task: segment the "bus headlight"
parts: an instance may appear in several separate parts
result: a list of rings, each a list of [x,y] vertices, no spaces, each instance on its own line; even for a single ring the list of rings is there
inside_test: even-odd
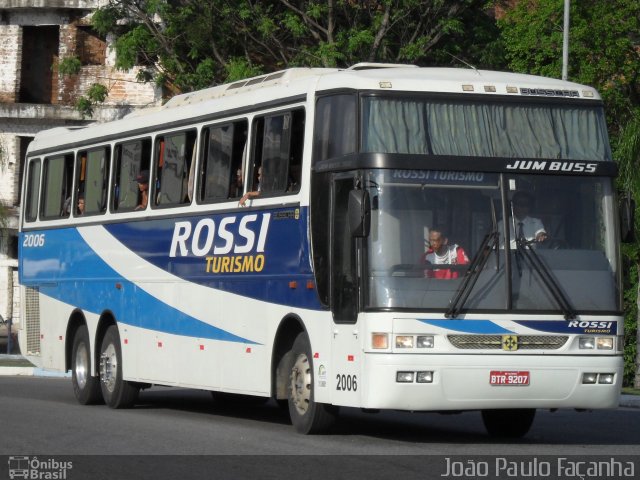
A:
[[[412,383],[414,380],[414,372],[410,371],[398,371],[396,377],[396,382],[401,383]]]
[[[594,349],[595,347],[595,338],[593,337],[580,337],[579,340],[579,348],[582,349]]]
[[[417,339],[417,348],[433,348],[434,346],[434,336],[432,335],[429,335],[425,336],[418,336]]]
[[[597,349],[602,350],[612,350],[614,345],[614,341],[613,337],[598,337],[596,342],[597,346]]]
[[[600,375],[599,373],[598,383],[601,384],[613,384],[614,382],[614,374],[612,373],[601,373]]]
[[[595,384],[597,381],[597,377],[598,377],[597,373],[583,373],[582,383],[585,384]]]
[[[416,381],[418,383],[432,383],[433,381],[433,371],[419,371],[417,372]]]
[[[395,344],[396,348],[413,348],[414,344],[414,337],[412,336],[403,335],[399,335],[397,336],[396,337]]]

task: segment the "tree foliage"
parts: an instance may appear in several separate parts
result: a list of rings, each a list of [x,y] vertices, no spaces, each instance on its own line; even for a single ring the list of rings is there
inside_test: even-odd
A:
[[[570,9],[570,60],[568,66],[569,80],[595,86],[600,92],[605,103],[614,156],[619,166],[618,187],[624,195],[631,195],[640,206],[640,3],[636,0],[573,0]],[[499,22],[510,68],[516,71],[560,78],[562,69],[562,47],[564,0],[518,0]],[[638,297],[638,272],[640,268],[640,244],[636,241],[622,246],[625,263],[625,361],[625,381],[640,383],[640,358],[634,363],[637,353],[636,334],[639,320],[637,307]],[[636,210],[636,225],[640,225],[640,216]]]
[[[422,65],[461,65],[463,61],[478,66],[495,65],[502,58],[495,22],[486,9],[486,0],[434,0],[427,2],[420,0],[321,0],[316,1],[282,0],[112,0],[94,14],[93,25],[100,33],[115,32],[117,36],[115,47],[118,68],[127,69],[137,64],[147,65],[146,79],[151,79],[175,91],[188,91],[257,74],[296,66],[345,67],[360,62],[416,63]]]

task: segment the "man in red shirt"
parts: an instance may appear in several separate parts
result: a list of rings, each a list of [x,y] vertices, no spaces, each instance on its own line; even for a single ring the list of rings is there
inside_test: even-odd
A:
[[[468,264],[469,260],[466,254],[462,248],[456,244],[448,245],[448,240],[442,228],[434,227],[429,230],[429,239],[430,247],[425,253],[422,258],[422,263],[434,265],[461,265]],[[454,279],[459,277],[459,272],[448,268],[440,268],[434,267],[425,270],[425,276],[430,278],[445,279]]]

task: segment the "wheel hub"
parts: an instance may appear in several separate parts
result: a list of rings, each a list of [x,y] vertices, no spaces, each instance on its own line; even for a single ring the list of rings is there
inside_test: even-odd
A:
[[[300,354],[297,358],[292,368],[290,379],[291,385],[291,399],[293,404],[300,415],[304,415],[308,411],[311,398],[311,371],[308,359],[305,354]]]
[[[115,348],[113,344],[109,344],[106,349],[102,353],[100,359],[100,377],[103,384],[105,385],[109,392],[113,392],[115,386],[117,374],[117,358]]]

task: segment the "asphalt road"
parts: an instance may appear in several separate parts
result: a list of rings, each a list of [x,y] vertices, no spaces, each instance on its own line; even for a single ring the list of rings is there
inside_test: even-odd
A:
[[[291,468],[291,462],[305,467],[305,478],[359,478],[365,467],[373,470],[366,478],[390,478],[365,456],[377,455],[376,460],[401,471],[413,462],[419,462],[403,478],[441,478],[440,474],[431,477],[423,470],[425,465],[431,465],[429,472],[443,472],[445,457],[467,458],[480,455],[506,456],[513,455],[528,456],[563,455],[584,457],[597,455],[614,456],[637,455],[640,451],[640,408],[585,412],[562,410],[554,413],[539,411],[531,431],[525,438],[507,443],[486,436],[479,413],[474,412],[452,415],[425,413],[385,412],[372,414],[353,409],[342,409],[339,423],[329,434],[314,436],[297,435],[289,423],[287,413],[271,402],[257,406],[216,404],[208,392],[156,387],[141,393],[139,405],[129,410],[113,410],[103,405],[83,406],[76,403],[69,378],[15,377],[0,377],[0,456],[37,456],[41,458],[71,458],[76,462],[75,473],[79,476],[83,461],[91,471],[91,478],[200,478],[211,472],[209,463],[215,454],[218,464],[222,461],[232,475],[223,475],[219,464],[214,478],[239,478],[238,469],[251,465],[260,472],[260,478],[283,478]],[[97,456],[126,455],[115,462],[105,462]],[[154,454],[152,474],[148,462],[138,459]],[[336,462],[335,471],[330,476],[322,473]],[[148,477],[140,473],[128,477],[137,467],[148,473]],[[115,476],[108,468],[121,468]],[[640,457],[636,457],[636,468],[640,470]],[[199,455],[204,457],[177,457],[181,455]],[[94,472],[96,462],[104,466]],[[68,475],[69,480],[85,477]],[[5,472],[0,463],[0,479]],[[241,460],[253,457],[253,462]]]

